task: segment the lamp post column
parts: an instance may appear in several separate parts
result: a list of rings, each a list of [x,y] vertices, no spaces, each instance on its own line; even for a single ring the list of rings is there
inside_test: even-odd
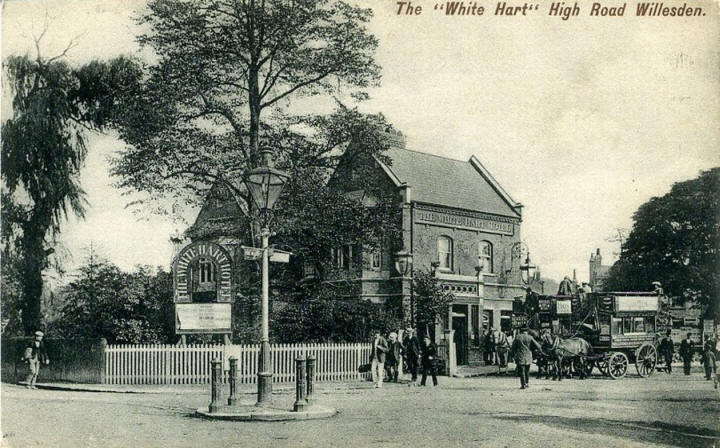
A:
[[[261,304],[262,310],[262,328],[260,354],[260,370],[258,373],[258,400],[257,405],[264,405],[269,404],[272,393],[272,361],[270,353],[269,332],[269,255],[268,250],[270,233],[268,228],[261,229],[262,247],[262,300]]]

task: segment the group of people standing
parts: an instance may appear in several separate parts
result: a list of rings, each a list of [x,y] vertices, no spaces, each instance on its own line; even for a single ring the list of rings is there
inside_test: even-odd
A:
[[[415,332],[412,328],[408,328],[404,331],[391,332],[386,340],[380,332],[376,332],[372,339],[370,358],[372,378],[376,388],[382,387],[386,369],[388,373],[388,379],[396,383],[405,362],[411,377],[410,387],[416,385],[419,366],[422,370],[422,377],[420,385],[425,387],[428,374],[432,377],[433,385],[437,386],[437,373],[435,367],[437,356],[437,348],[428,335],[424,337],[422,342],[419,341]]]
[[[497,329],[489,329],[484,331],[483,342],[483,356],[485,365],[497,365],[499,370],[507,369],[508,357],[512,342],[505,333]]]
[[[716,360],[719,347],[717,341],[713,336],[708,334],[704,338],[702,350],[702,362],[704,367],[706,380],[715,380],[715,388],[719,387],[716,372]],[[675,351],[674,348],[674,343],[671,337],[671,330],[667,330],[666,335],[660,342],[658,349],[659,355],[665,364],[665,370],[668,374],[672,374],[672,364]],[[686,337],[681,342],[679,348],[679,354],[683,361],[683,370],[685,375],[690,375],[691,364],[694,352],[693,346],[693,342],[691,338],[691,333],[687,333]]]

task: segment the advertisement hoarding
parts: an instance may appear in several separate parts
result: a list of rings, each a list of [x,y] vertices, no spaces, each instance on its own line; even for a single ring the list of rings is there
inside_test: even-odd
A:
[[[199,333],[231,333],[231,303],[189,303],[187,304],[176,304],[176,334]]]

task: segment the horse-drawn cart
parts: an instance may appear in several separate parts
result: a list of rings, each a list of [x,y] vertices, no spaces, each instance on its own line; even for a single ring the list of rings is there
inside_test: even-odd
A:
[[[659,308],[659,298],[656,293],[636,292],[611,292],[589,294],[588,299],[594,312],[593,326],[587,326],[583,335],[593,347],[593,354],[587,357],[588,374],[595,365],[601,373],[614,379],[623,378],[626,374],[630,363],[634,363],[638,374],[642,377],[647,377],[655,373],[658,357],[656,346],[656,318]]]
[[[602,374],[616,379],[626,376],[629,364],[634,363],[638,374],[642,377],[647,377],[653,374],[656,368],[658,357],[656,346],[656,319],[659,309],[659,296],[653,292],[600,292],[574,296],[540,296],[536,307],[531,306],[525,311],[532,317],[527,318],[528,326],[539,333],[553,335],[548,341],[558,338],[582,338],[590,344],[590,353],[565,353],[570,358],[582,357],[581,362],[573,363],[575,371],[583,377],[588,376],[596,366]]]

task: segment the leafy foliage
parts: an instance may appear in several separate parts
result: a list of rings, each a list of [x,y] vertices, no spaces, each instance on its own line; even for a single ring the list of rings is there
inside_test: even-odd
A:
[[[80,268],[78,278],[70,283],[58,293],[63,304],[59,318],[50,324],[50,330],[54,335],[69,339],[82,338],[106,338],[109,343],[154,343],[170,341],[174,334],[172,287],[172,275],[159,269],[155,271],[148,267],[138,267],[136,271],[131,273],[123,273],[118,267],[91,254],[86,264]]]
[[[111,119],[119,94],[135,81],[139,73],[134,63],[122,57],[106,63],[96,61],[75,69],[59,58],[46,59],[38,55],[35,59],[25,56],[9,56],[3,64],[14,95],[12,116],[2,124],[2,175],[4,186],[3,197],[3,243],[13,245],[20,257],[17,266],[18,281],[21,285],[21,306],[24,331],[29,335],[40,326],[40,301],[43,285],[42,271],[48,266],[48,258],[54,251],[54,238],[59,231],[61,222],[71,213],[80,217],[84,216],[85,206],[84,192],[79,184],[79,174],[87,152],[85,132],[100,129]]]
[[[662,197],[654,197],[640,207],[633,216],[634,224],[618,261],[610,270],[604,288],[611,290],[648,290],[652,281],[661,281],[666,294],[688,300],[695,300],[711,308],[710,312],[720,316],[720,273],[717,268],[720,264],[720,168],[714,168],[691,180],[674,184],[670,192]]]
[[[432,334],[435,326],[443,316],[447,315],[450,305],[454,298],[452,294],[444,289],[432,271],[426,271],[416,270],[413,274],[413,284],[416,307],[416,317],[419,330],[423,328],[426,334]]]
[[[302,296],[290,302],[272,314],[272,323],[273,339],[289,343],[312,342],[355,342],[367,340],[378,330],[383,334],[402,328],[402,322],[392,304],[379,304],[347,297],[348,292],[345,288],[324,284],[307,287]]]
[[[379,69],[372,60],[378,41],[364,29],[372,10],[357,8],[337,0],[249,0],[153,0],[148,3],[149,12],[139,22],[150,31],[139,37],[140,44],[156,53],[158,63],[148,66],[144,82],[128,99],[125,112],[118,123],[122,139],[130,145],[114,163],[113,170],[119,177],[121,187],[149,193],[150,197],[173,197],[179,202],[201,202],[211,186],[223,186],[244,215],[249,211],[249,196],[241,181],[246,172],[262,163],[261,150],[274,151],[276,160],[289,158],[282,155],[306,150],[301,133],[289,131],[292,126],[311,126],[315,118],[288,119],[285,108],[291,98],[332,93],[348,87],[352,92],[373,85],[379,77]],[[326,142],[322,147],[323,154],[330,154],[342,142]],[[272,112],[271,116],[261,117],[265,112]]]

